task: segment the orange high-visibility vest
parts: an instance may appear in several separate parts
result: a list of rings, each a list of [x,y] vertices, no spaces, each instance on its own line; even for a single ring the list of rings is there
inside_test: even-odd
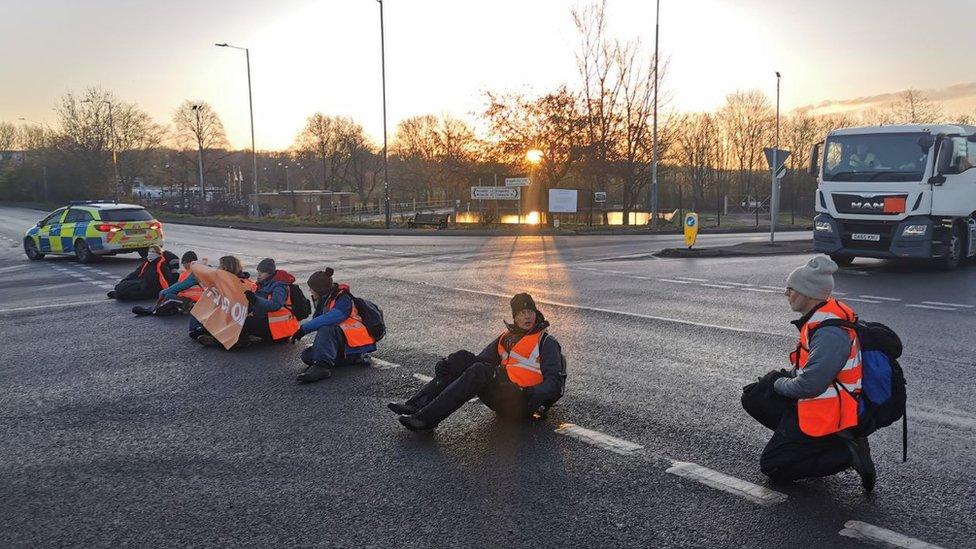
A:
[[[167,289],[170,285],[162,270],[163,258],[161,257],[157,260],[156,267],[156,271],[160,286],[163,290]],[[151,262],[144,260],[137,277],[141,279]]]
[[[182,298],[187,299],[193,302],[197,302],[201,296],[203,292],[202,288],[198,285],[196,285],[179,292],[177,295]],[[179,274],[178,283],[184,281],[192,272],[188,270],[185,270]]]
[[[505,349],[503,343],[510,332],[505,332],[498,338],[497,351],[501,359],[500,365],[504,367],[509,378],[512,382],[524,388],[540,384],[543,380],[540,352],[541,342],[544,332],[540,332],[524,335],[515,343],[509,351]]]
[[[269,328],[273,340],[279,340],[291,337],[299,329],[299,322],[296,317],[292,314],[291,305],[290,288],[286,288],[286,299],[284,305],[279,309],[275,311],[271,311],[267,313]]]
[[[817,437],[832,434],[858,425],[858,403],[855,397],[861,391],[862,359],[860,343],[854,329],[841,327],[847,332],[851,342],[851,350],[847,361],[834,380],[820,395],[811,398],[799,399],[797,406],[800,431],[810,436]],[[807,365],[809,358],[809,333],[822,322],[829,319],[836,319],[852,322],[856,322],[856,315],[850,307],[843,303],[831,298],[825,304],[815,311],[801,328],[797,349],[790,354],[791,361],[797,369],[801,370]]]
[[[339,326],[343,333],[347,346],[351,348],[356,348],[365,346],[375,344],[375,341],[369,333],[360,316],[353,300],[350,314]],[[340,295],[349,293],[349,286],[345,284],[339,284],[338,289],[330,298],[326,304],[326,311],[331,310]]]

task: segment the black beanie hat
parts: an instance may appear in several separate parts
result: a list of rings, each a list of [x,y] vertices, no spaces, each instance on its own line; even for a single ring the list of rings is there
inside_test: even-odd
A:
[[[194,251],[186,251],[182,256],[181,261],[180,259],[181,264],[188,264],[199,259],[197,255]]]
[[[527,293],[519,293],[512,298],[510,302],[513,317],[519,312],[523,310],[528,309],[538,312],[536,305],[532,297]]]
[[[269,274],[274,274],[276,271],[276,265],[274,259],[270,258],[265,258],[260,261],[257,266],[257,271]]]
[[[310,289],[320,297],[329,295],[333,285],[333,276],[334,270],[328,267],[323,271],[316,271],[310,276],[307,283]]]

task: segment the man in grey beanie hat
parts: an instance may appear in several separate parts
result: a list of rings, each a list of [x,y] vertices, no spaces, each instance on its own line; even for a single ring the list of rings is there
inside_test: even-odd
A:
[[[818,255],[788,274],[785,295],[792,310],[802,315],[794,324],[800,331],[798,346],[789,356],[794,369],[769,372],[757,382],[744,387],[742,405],[749,414],[774,432],[760,458],[760,470],[774,481],[787,482],[804,478],[828,476],[852,467],[860,475],[863,488],[870,493],[875,484],[876,474],[867,439],[852,434],[857,425],[858,405],[856,395],[860,392],[862,363],[860,345],[855,330],[846,327],[826,325],[817,329],[819,324],[828,320],[854,323],[858,317],[849,306],[831,297],[834,287],[833,273],[838,269],[837,264],[826,255]]]

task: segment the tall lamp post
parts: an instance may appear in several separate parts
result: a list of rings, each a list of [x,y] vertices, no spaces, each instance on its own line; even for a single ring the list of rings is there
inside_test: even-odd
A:
[[[202,105],[192,105],[191,109],[193,110],[196,118],[196,130],[198,146],[198,159],[199,181],[201,191],[202,203],[202,211],[205,216],[207,209],[206,206],[207,200],[203,166],[203,149],[201,135],[200,111],[203,109]]]
[[[20,121],[31,123],[41,126],[42,136],[41,144],[42,150],[41,154],[42,160],[42,171],[43,193],[43,198],[46,203],[48,199],[48,184],[47,180],[46,157],[44,151],[47,145],[47,132],[39,122],[33,121],[23,117],[18,117]]]
[[[384,174],[385,225],[388,230],[391,225],[390,194],[389,190],[388,163],[387,128],[387,115],[386,96],[385,73],[385,39],[383,9],[383,0],[378,0],[380,11],[381,49],[382,98],[383,104],[383,152]]]
[[[778,214],[779,190],[778,170],[779,166],[778,158],[780,131],[780,84],[781,76],[780,72],[776,71],[776,109],[775,132],[775,142],[772,157],[772,184],[770,202],[770,242],[772,245],[775,241],[775,227]]]
[[[252,215],[256,216],[260,216],[258,201],[258,176],[253,115],[253,102],[249,56],[249,50],[248,48],[231,45],[227,43],[216,43],[216,47],[224,47],[236,49],[244,51],[246,60],[248,88],[251,139],[252,151],[253,187]]]
[[[114,200],[117,204],[119,197],[119,188],[121,183],[117,159],[117,141],[114,129],[113,108],[112,102],[104,99],[98,102],[108,104],[108,109],[110,129],[110,138],[112,142],[112,155],[115,181]],[[94,103],[90,98],[81,100],[82,103]]]
[[[654,92],[653,105],[653,126],[652,149],[652,176],[650,214],[650,221],[652,230],[657,227],[657,218],[656,214],[658,206],[658,133],[658,93],[659,81],[658,72],[659,14],[660,0],[656,0],[655,23],[655,41],[653,77]]]

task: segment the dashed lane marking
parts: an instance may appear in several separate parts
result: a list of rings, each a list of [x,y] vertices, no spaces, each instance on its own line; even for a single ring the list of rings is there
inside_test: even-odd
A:
[[[23,269],[27,267],[26,263],[25,265],[16,265],[5,267],[0,268],[0,272],[7,273],[5,272],[10,272],[16,270]]]
[[[416,379],[425,383],[432,381],[433,377],[418,373],[414,373],[413,376]]]
[[[776,290],[761,288],[741,288],[742,290],[755,292],[766,293],[782,293],[782,291],[780,290]]]
[[[878,296],[868,295],[860,295],[859,297],[867,299],[894,302],[899,302],[903,300],[899,298],[894,298]]]
[[[401,367],[400,365],[382,360],[371,356],[370,359],[371,363],[371,367],[380,370],[387,370]]]
[[[679,279],[693,281],[693,282],[706,283],[710,281],[706,279],[694,278],[690,277],[676,276],[678,277],[673,277]]]
[[[847,297],[849,298],[845,298],[845,301],[849,301],[865,303],[878,304],[883,302],[881,301],[871,299],[853,298]]]
[[[953,303],[943,302],[927,301],[923,301],[922,304],[936,306],[950,307],[971,308],[975,307],[972,305]]]
[[[844,523],[844,528],[838,533],[842,536],[863,540],[871,541],[883,544],[888,547],[892,547],[910,549],[941,549],[940,547],[890,530],[859,521],[851,520]]]
[[[951,307],[930,305],[920,304],[907,304],[906,307],[922,309],[934,310],[945,311],[957,311],[958,309]]]
[[[700,286],[712,288],[725,289],[733,289],[733,286],[721,285],[719,284],[701,283]]]
[[[728,285],[746,288],[754,286],[751,284],[727,281],[717,281],[718,284]]]
[[[572,437],[588,444],[602,448],[621,455],[631,455],[644,448],[641,445],[588,429],[569,423],[562,423],[555,431],[556,433]]]
[[[666,472],[704,484],[713,488],[739,496],[759,504],[768,506],[782,503],[788,499],[787,495],[708,468],[691,462],[674,461],[672,465]]]
[[[692,281],[684,280],[680,280],[664,278],[660,278],[656,280],[665,282],[681,284],[690,284],[694,283]]]
[[[33,310],[39,310],[53,308],[75,307],[96,304],[114,303],[114,300],[101,299],[103,300],[96,300],[77,302],[61,303],[24,307],[4,309],[0,309],[0,314],[5,313],[17,312]]]

